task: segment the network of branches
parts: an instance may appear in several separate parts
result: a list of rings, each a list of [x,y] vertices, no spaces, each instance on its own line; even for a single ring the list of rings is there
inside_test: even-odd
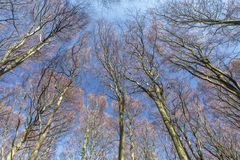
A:
[[[0,152],[0,160],[116,160],[240,160],[240,154],[240,7],[240,0],[168,0],[157,3],[155,7],[145,12],[139,12],[128,14],[121,24],[95,18],[89,2],[85,1],[59,0],[0,0]],[[112,2],[107,0],[99,2],[110,7]]]

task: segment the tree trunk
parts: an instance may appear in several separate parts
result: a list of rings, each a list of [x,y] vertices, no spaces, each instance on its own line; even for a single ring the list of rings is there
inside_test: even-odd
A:
[[[130,126],[129,131],[130,147],[130,160],[134,160],[135,159],[134,150],[134,144],[133,135],[132,126]]]
[[[89,131],[87,128],[86,134],[85,132],[83,146],[81,156],[81,160],[84,160],[87,146],[89,137]]]
[[[6,160],[10,160],[14,159],[15,154],[19,149],[25,141],[25,136],[26,136],[28,131],[26,129],[23,133],[23,136],[22,136],[17,144],[13,146],[7,156]]]
[[[66,86],[66,87],[60,95],[57,101],[56,105],[51,113],[51,114],[47,122],[46,126],[44,130],[45,130],[40,136],[37,142],[34,146],[32,151],[28,160],[36,160],[40,149],[42,144],[43,144],[49,132],[50,128],[55,116],[55,114],[59,108],[63,100],[65,94],[69,88],[72,81]]]
[[[170,136],[173,141],[175,147],[178,154],[180,160],[188,160],[188,157],[186,152],[183,146],[181,141],[176,132],[173,125],[170,120],[170,118],[167,113],[164,107],[164,104],[160,101],[162,100],[156,99],[155,100],[155,104],[156,104],[159,111],[159,113],[160,113],[164,123],[166,126],[168,130]]]
[[[91,147],[89,155],[88,160],[91,160],[94,152],[94,150],[97,144],[94,142],[93,143]]]
[[[119,106],[119,127],[120,133],[119,148],[119,153],[118,160],[124,160],[124,106],[125,105],[121,104]]]

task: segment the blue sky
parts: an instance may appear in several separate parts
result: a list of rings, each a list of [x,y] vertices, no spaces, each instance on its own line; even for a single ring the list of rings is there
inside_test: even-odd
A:
[[[152,8],[158,4],[160,0],[118,0],[120,1],[114,0],[116,1],[112,3],[106,6],[105,6],[100,2],[99,1],[101,0],[96,0],[91,2],[91,5],[93,9],[92,15],[91,15],[95,20],[99,18],[103,18],[107,20],[115,22],[117,21],[121,21],[125,20],[128,16],[130,14],[135,12],[133,11],[139,11],[143,12],[148,10],[148,9]]]

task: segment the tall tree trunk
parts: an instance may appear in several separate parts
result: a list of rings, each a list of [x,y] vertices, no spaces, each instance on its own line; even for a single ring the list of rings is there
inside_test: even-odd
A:
[[[171,138],[172,139],[177,152],[180,160],[188,160],[188,157],[186,152],[179,137],[178,136],[172,123],[171,123],[169,115],[168,115],[164,106],[164,105],[161,100],[157,99],[155,99],[155,104],[156,104],[159,111],[159,113],[160,113],[164,123],[166,126],[168,130],[168,132]]]
[[[84,160],[87,146],[89,137],[89,130],[88,128],[84,136],[84,138],[83,147],[81,153],[81,160]]]
[[[119,106],[119,129],[120,133],[119,148],[119,153],[118,160],[124,160],[124,147],[125,149],[124,144],[124,105],[122,102]]]
[[[94,142],[93,143],[91,147],[89,155],[88,160],[91,160],[94,152],[94,150],[97,144]]]
[[[133,133],[132,126],[130,126],[129,131],[130,147],[130,160],[134,160],[135,159],[134,150],[134,146]]]

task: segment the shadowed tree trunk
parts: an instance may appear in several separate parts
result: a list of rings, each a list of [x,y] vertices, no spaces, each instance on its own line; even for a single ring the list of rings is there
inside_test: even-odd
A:
[[[124,106],[125,102],[124,101],[126,100],[121,100],[123,101],[119,106],[119,133],[120,137],[119,142],[119,152],[118,152],[119,154],[118,159],[120,160],[124,160],[124,151],[125,147],[124,142],[125,138],[124,129]]]

